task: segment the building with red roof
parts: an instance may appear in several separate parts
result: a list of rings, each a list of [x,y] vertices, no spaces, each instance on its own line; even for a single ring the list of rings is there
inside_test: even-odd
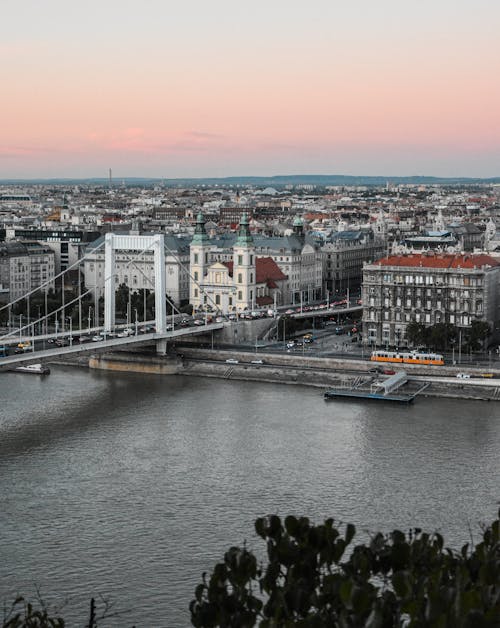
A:
[[[476,320],[487,321],[495,338],[500,330],[500,262],[488,254],[455,254],[430,252],[391,255],[364,266],[362,295],[363,305],[363,342],[372,346],[407,346],[406,329],[410,321],[430,326],[440,323],[449,323],[465,330]]]

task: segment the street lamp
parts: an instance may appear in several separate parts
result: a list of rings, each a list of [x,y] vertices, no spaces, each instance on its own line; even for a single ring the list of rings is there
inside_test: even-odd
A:
[[[138,313],[137,308],[134,308],[135,316],[135,334],[137,337],[138,333]]]
[[[19,335],[20,343],[22,340],[22,314],[19,314]]]
[[[69,321],[70,327],[70,335],[69,337],[70,345],[71,347],[73,343],[72,330],[72,317],[70,316],[65,318]]]
[[[88,311],[88,332],[90,335],[91,319],[92,306],[89,306]]]

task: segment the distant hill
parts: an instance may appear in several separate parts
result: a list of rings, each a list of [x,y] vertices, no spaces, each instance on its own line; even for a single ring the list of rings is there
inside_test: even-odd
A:
[[[148,186],[161,184],[172,187],[217,186],[240,186],[251,185],[259,187],[271,187],[280,188],[291,185],[334,186],[382,186],[388,183],[393,184],[455,185],[500,184],[500,177],[486,178],[459,177],[453,178],[425,176],[363,176],[341,175],[277,175],[275,176],[243,176],[199,178],[178,178],[174,179],[137,177],[117,177],[113,183],[113,187],[119,188],[123,181],[127,186]],[[0,185],[79,185],[83,184],[107,186],[110,181],[106,178],[63,178],[41,179],[0,179]]]

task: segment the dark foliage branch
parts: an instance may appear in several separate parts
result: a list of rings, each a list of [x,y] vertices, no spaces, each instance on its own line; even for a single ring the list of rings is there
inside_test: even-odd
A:
[[[499,520],[484,528],[481,541],[476,544],[465,544],[459,553],[444,547],[444,538],[438,533],[428,534],[416,527],[406,534],[398,530],[386,535],[377,533],[369,542],[352,546],[356,531],[351,523],[341,532],[332,518],[317,526],[304,517],[289,516],[283,521],[275,515],[257,519],[255,527],[257,533],[267,544],[267,565],[259,565],[254,555],[246,548],[232,547],[226,552],[223,562],[217,564],[209,577],[204,573],[202,582],[196,587],[194,600],[190,603],[191,621],[194,627],[299,627],[382,628],[398,627],[413,628],[492,628],[500,626],[500,559]]]

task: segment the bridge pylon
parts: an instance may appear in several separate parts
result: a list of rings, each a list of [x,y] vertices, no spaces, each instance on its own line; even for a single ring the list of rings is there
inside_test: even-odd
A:
[[[126,235],[107,233],[105,237],[105,269],[104,292],[104,327],[107,332],[111,331],[115,324],[115,301],[116,251],[133,251],[143,253],[148,250],[152,250],[154,254],[155,318],[156,331],[163,334],[166,330],[166,282],[165,259],[164,238],[163,234],[145,235]]]

